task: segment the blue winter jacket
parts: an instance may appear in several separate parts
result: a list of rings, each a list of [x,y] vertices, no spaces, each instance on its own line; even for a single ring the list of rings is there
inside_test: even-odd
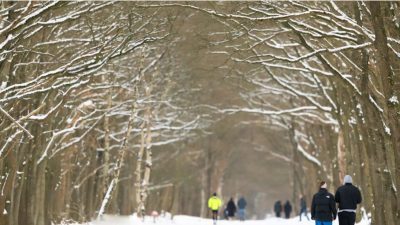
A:
[[[237,204],[239,209],[245,209],[245,208],[247,204],[247,203],[244,198],[241,198],[238,202]]]

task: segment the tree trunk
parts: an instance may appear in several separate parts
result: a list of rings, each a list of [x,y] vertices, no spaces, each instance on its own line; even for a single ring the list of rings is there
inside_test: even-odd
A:
[[[109,158],[110,160],[109,152],[109,148],[110,144],[109,137],[110,132],[109,127],[109,117],[106,115],[104,119],[104,129],[105,133],[104,140],[104,166],[102,175],[103,177],[102,187],[103,193],[105,196],[107,189],[107,185],[109,181],[108,177],[109,167]],[[112,87],[110,87],[108,91],[109,91],[108,95],[107,96],[107,110],[110,110],[112,102]]]
[[[346,150],[345,150],[343,134],[342,130],[339,130],[338,140],[337,145],[337,155],[339,167],[340,177],[339,175],[340,181],[340,183],[343,184],[344,180],[344,178],[347,172],[346,169],[346,160],[345,158],[346,154]]]
[[[384,98],[378,97],[378,101],[383,108],[382,117],[382,121],[384,126],[384,135],[386,155],[388,166],[390,172],[389,176],[398,190],[400,187],[400,179],[397,174],[400,169],[400,151],[397,150],[400,145],[400,138],[399,129],[400,123],[398,119],[398,113],[396,108],[396,104],[389,100],[394,96],[397,98],[395,91],[393,90],[393,86],[395,83],[394,73],[391,68],[390,59],[388,52],[388,40],[386,35],[387,31],[386,31],[384,19],[382,15],[381,3],[377,1],[375,2],[370,2],[371,14],[371,19],[375,34],[375,39],[374,44],[377,56],[376,58],[378,74],[380,75],[380,83],[378,85],[384,94]],[[397,204],[396,208],[393,212],[396,216],[400,215],[400,198],[397,196]],[[389,10],[386,3],[385,11],[387,16]],[[400,225],[400,220],[396,219],[396,224]]]
[[[129,121],[128,125],[121,147],[116,165],[114,169],[113,181],[113,185],[110,185],[108,189],[108,195],[105,196],[101,207],[98,215],[98,219],[100,218],[107,209],[108,205],[116,187],[117,186],[120,173],[123,163],[127,146],[134,121],[136,113],[139,88],[140,82],[142,75],[143,63],[145,46],[142,51],[142,61],[140,68],[139,67],[138,77],[135,88],[135,92],[132,101],[132,107]]]
[[[87,220],[90,221],[93,219],[94,209],[94,197],[96,193],[95,190],[95,175],[91,175],[87,182],[87,187],[85,199],[85,212]],[[95,149],[91,147],[90,149],[92,153],[91,157],[90,158],[90,165],[89,170],[92,174],[96,168],[96,149]]]
[[[201,200],[200,198],[201,203],[200,208],[200,216],[201,218],[205,218],[206,216],[206,211],[205,211],[208,207],[207,203],[205,202],[207,201],[206,198],[205,192],[207,181],[207,177],[206,173],[208,165],[207,157],[205,157],[206,161],[204,169],[201,172],[201,181],[200,196]]]
[[[144,131],[144,127],[145,123],[143,122],[141,126],[141,145],[139,151],[137,155],[137,159],[136,170],[135,175],[136,173],[136,186],[135,184],[136,190],[136,211],[139,218],[143,217],[142,212],[142,206],[143,204],[141,195],[142,191],[141,171],[141,167],[142,159],[144,151],[145,139]]]
[[[14,178],[16,175],[17,170],[18,166],[16,164],[14,149],[11,149],[9,155],[8,160],[7,160],[9,163],[9,168],[10,168],[8,176],[6,176],[4,182],[3,187],[1,191],[0,208],[0,220],[2,221],[4,220],[3,216],[4,216],[3,212],[5,208],[5,206],[9,191],[13,188],[12,186],[14,182]]]
[[[150,107],[148,107],[148,114],[146,124],[147,128],[146,135],[146,146],[145,150],[146,152],[146,156],[145,169],[143,179],[141,194],[141,207],[142,215],[145,215],[145,206],[147,198],[147,192],[150,179],[150,175],[152,166],[152,162],[151,143],[151,129],[150,125],[151,117]]]
[[[46,179],[46,168],[47,160],[45,159],[39,164],[38,169],[37,187],[36,204],[36,214],[37,220],[36,224],[45,224],[45,207]],[[51,208],[51,205],[46,206]]]

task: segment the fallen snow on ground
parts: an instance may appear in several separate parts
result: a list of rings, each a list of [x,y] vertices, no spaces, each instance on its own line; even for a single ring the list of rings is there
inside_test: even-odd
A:
[[[314,225],[316,221],[305,221],[299,222],[299,216],[291,219],[273,218],[269,218],[265,220],[251,220],[243,222],[237,221],[230,221],[222,220],[218,221],[217,225],[237,225],[241,224],[246,225]],[[143,224],[147,225],[154,224],[153,219],[147,216],[144,222],[143,222],[135,216],[115,216],[105,215],[103,219],[92,223],[94,225],[122,225]],[[156,219],[156,225],[194,225],[213,225],[213,221],[210,219],[203,219],[198,217],[184,216],[174,216],[173,221],[165,218],[160,218]],[[356,225],[369,225],[368,220],[364,220]],[[338,225],[337,219],[332,225]]]

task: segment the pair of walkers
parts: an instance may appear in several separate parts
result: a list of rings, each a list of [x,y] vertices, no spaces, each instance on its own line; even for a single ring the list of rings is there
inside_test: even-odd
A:
[[[292,211],[292,207],[288,199],[282,208],[282,205],[280,200],[279,200],[275,203],[274,208],[274,210],[277,218],[281,217],[281,215],[282,209],[285,214],[285,218],[288,219],[290,218],[290,215]],[[305,214],[306,218],[309,220],[307,213],[306,201],[302,195],[299,196],[300,202],[300,215],[299,213],[300,220],[301,222],[301,218],[302,214]]]
[[[291,206],[289,201],[287,199],[287,202],[282,206],[281,200],[279,200],[275,203],[274,207],[274,211],[276,215],[277,218],[281,217],[282,210],[285,214],[285,218],[289,219],[290,218],[290,214],[292,210],[292,206]]]
[[[216,196],[215,192],[213,196],[209,199],[208,204],[209,208],[212,210],[214,223],[215,225],[218,218],[218,211],[221,206],[221,200]],[[233,220],[234,217],[237,210],[236,206],[233,200],[233,198],[231,198],[227,205],[226,209],[224,210],[224,214],[226,219]],[[247,203],[243,197],[238,201],[238,216],[240,221],[244,221],[245,217],[245,208],[247,204]]]
[[[327,185],[324,181],[319,184],[319,190],[314,196],[312,201],[311,212],[311,218],[316,221],[316,225],[332,225],[332,221],[336,219],[337,214],[339,218],[339,225],[354,225],[356,220],[356,212],[357,204],[360,204],[362,200],[360,192],[358,188],[352,185],[352,179],[350,175],[346,175],[344,179],[344,185],[338,188],[337,192],[334,196],[326,190]],[[339,203],[338,212],[336,209],[336,203]]]

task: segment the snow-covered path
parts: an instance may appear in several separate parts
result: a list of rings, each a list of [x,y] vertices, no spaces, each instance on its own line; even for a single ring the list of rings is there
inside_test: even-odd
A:
[[[204,219],[196,217],[186,216],[175,216],[173,220],[169,220],[161,218],[154,223],[151,218],[146,218],[146,222],[143,222],[134,216],[127,217],[117,216],[112,216],[106,215],[102,221],[93,222],[93,225],[122,225],[143,224],[150,225],[150,224],[167,225],[213,225],[212,220],[208,219]],[[271,218],[264,220],[251,220],[243,222],[237,221],[228,221],[224,220],[218,221],[217,225],[237,225],[241,224],[246,225],[313,225],[316,223],[313,221],[305,221],[299,222],[299,218],[296,217],[291,219]],[[369,224],[365,221],[363,221],[356,225],[365,225]],[[338,225],[337,219],[332,225]]]

